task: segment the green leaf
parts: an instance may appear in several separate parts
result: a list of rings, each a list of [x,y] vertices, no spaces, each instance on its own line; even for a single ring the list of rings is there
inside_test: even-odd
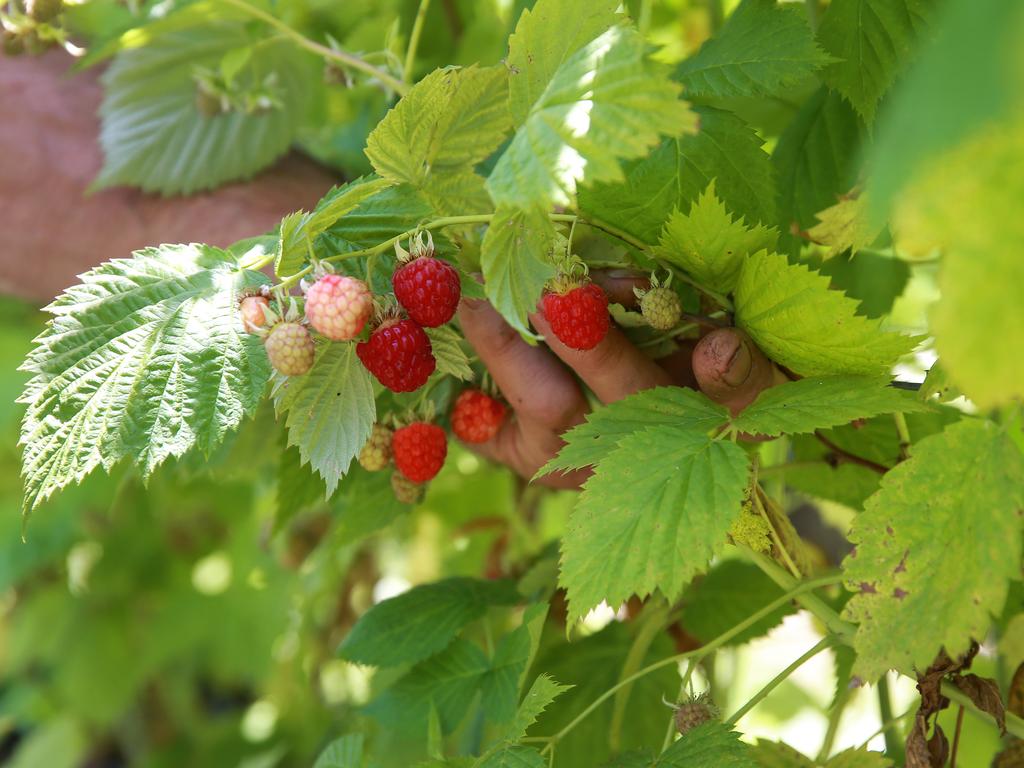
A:
[[[419,663],[367,706],[366,711],[388,728],[401,728],[405,732],[417,732],[425,730],[431,705],[436,707],[445,734],[451,734],[463,718],[477,694],[481,681],[490,668],[489,660],[478,647],[466,640],[457,637],[443,652]]]
[[[763,139],[741,119],[732,113],[708,107],[696,108],[701,129],[695,134],[665,141],[645,159],[624,165],[625,178],[622,182],[585,187],[579,190],[579,208],[584,215],[611,224],[649,244],[656,243],[665,222],[675,210],[687,210],[714,180],[716,193],[729,211],[751,223],[773,224],[776,219],[773,173],[769,156],[762,148]]]
[[[760,768],[816,768],[815,762],[805,756],[795,749],[783,743],[765,741],[759,739],[756,745],[750,750],[756,765]]]
[[[871,752],[864,749],[856,749],[850,748],[832,757],[826,764],[826,768],[890,768],[893,764],[884,754],[877,752]]]
[[[256,43],[242,23],[219,19],[179,29],[171,28],[153,35],[144,45],[120,52],[103,76],[104,97],[100,110],[102,121],[100,140],[106,158],[94,186],[102,188],[127,184],[166,194],[187,194],[216,186],[230,180],[249,178],[287,151],[310,104],[315,85],[316,59],[282,37],[260,41],[260,51],[237,76],[258,88],[268,76],[274,78],[273,91],[281,105],[250,114],[234,111],[205,118],[196,107],[197,84],[193,77],[196,67],[217,68],[225,52]]]
[[[436,360],[436,370],[438,374],[451,376],[464,381],[470,381],[474,375],[467,356],[461,345],[461,336],[451,327],[446,325],[441,327],[424,329],[430,340],[434,356]]]
[[[549,674],[539,674],[517,709],[514,720],[505,737],[508,741],[517,741],[526,736],[528,729],[532,726],[543,711],[560,695],[574,686],[563,685],[554,680]]]
[[[362,202],[390,185],[386,179],[365,177],[331,190],[320,202],[312,213],[296,212],[285,217],[282,221],[279,230],[278,249],[274,272],[279,276],[286,277],[299,271],[308,258],[309,250],[319,236]]]
[[[279,460],[277,474],[277,491],[276,496],[277,506],[274,522],[274,532],[279,531],[300,512],[305,509],[325,501],[323,483],[317,477],[310,466],[303,463],[300,451],[295,446],[287,447],[287,431],[281,430],[282,449],[279,453]]]
[[[483,680],[482,689],[482,704],[489,719],[494,722],[504,723],[512,720],[516,714],[520,691],[524,684],[528,666],[536,653],[547,612],[547,603],[536,603],[529,606],[524,613],[523,620],[519,627],[502,637],[496,649],[489,669]]]
[[[475,199],[482,199],[485,206],[488,202],[482,179],[473,168],[496,150],[512,127],[508,103],[508,70],[503,66],[484,67],[472,66],[464,69],[448,68],[435,70],[415,85],[375,128],[367,139],[366,154],[379,174],[397,184],[406,183],[422,191],[440,209],[449,207],[460,212],[484,210],[478,205],[468,204]]]
[[[823,17],[818,32],[818,41],[836,60],[821,72],[823,80],[847,99],[868,123],[872,121],[879,101],[893,83],[928,28],[932,10],[936,4],[933,0],[833,0]]]
[[[623,662],[635,642],[635,627],[631,623],[613,622],[598,632],[566,644],[561,627],[551,627],[534,667],[574,686],[551,704],[531,730],[531,736],[548,736],[559,732],[620,680]],[[662,702],[662,696],[671,696],[679,689],[680,677],[675,665],[666,665],[635,681],[629,689],[626,702],[627,726],[622,730],[620,748],[624,751],[662,742],[670,713]],[[593,768],[611,757],[608,743],[615,702],[613,696],[602,703],[559,740],[555,762],[556,768]],[[676,653],[668,633],[659,633],[639,660],[642,667]]]
[[[243,331],[236,308],[240,292],[267,283],[260,273],[238,270],[236,260],[224,251],[202,245],[167,245],[136,252],[133,258],[110,261],[82,275],[80,283],[67,289],[46,309],[53,317],[22,368],[34,374],[21,399],[29,404],[22,425],[24,504],[26,513],[67,484],[79,482],[97,466],[109,471],[123,458],[129,457],[146,478],[165,460],[196,448],[209,455],[246,416],[252,416],[263,394],[271,368],[258,338]]]
[[[362,768],[363,760],[364,738],[362,734],[348,734],[333,741],[321,752],[312,768]]]
[[[788,233],[794,225],[804,231],[816,224],[816,214],[832,205],[856,184],[862,127],[854,111],[839,95],[823,87],[808,99],[780,137],[771,158],[778,186],[778,221],[783,232]]]
[[[397,184],[405,183],[421,188],[433,173],[443,174],[473,166],[487,158],[500,144],[512,126],[507,101],[508,74],[503,66],[483,67],[472,66],[464,69],[448,68],[435,70],[417,83],[381,121],[367,139],[366,153],[378,174]]]
[[[641,35],[631,28],[615,26],[563,61],[487,179],[487,188],[497,206],[525,207],[572,204],[578,183],[621,180],[623,175],[618,161],[645,155],[661,135],[675,136],[695,130],[696,117],[679,97],[679,87],[668,79],[665,68],[646,58],[646,47]]]
[[[829,376],[807,378],[784,383],[766,390],[732,422],[732,427],[740,432],[771,436],[812,432],[887,413],[928,410],[928,406],[908,392],[889,386],[888,379],[863,376]]]
[[[463,577],[455,577],[416,587],[398,596],[385,600],[369,609],[359,620],[339,647],[339,655],[357,663],[385,667],[420,661],[444,649],[464,625],[482,616],[490,605],[512,605],[520,599],[511,581],[484,581]]]
[[[697,727],[675,742],[655,760],[651,768],[750,768],[752,761],[749,746],[740,741],[738,735],[727,725],[716,722],[709,722]]]
[[[814,41],[804,9],[792,5],[780,6],[773,0],[744,0],[731,15],[723,27],[704,43],[698,52],[681,63],[675,75],[683,85],[688,96],[711,97],[775,96],[782,94],[831,60]]]
[[[318,238],[317,245],[318,255],[339,255],[376,246],[404,232],[412,230],[434,216],[436,212],[420,193],[408,185],[398,185],[385,188],[362,201],[358,206],[339,218]],[[434,233],[435,248],[441,255],[451,255],[455,250],[448,237]],[[328,254],[320,254],[320,248],[327,250]]]
[[[871,245],[880,235],[883,225],[871,222],[867,212],[868,200],[865,196],[848,196],[843,197],[838,203],[816,214],[819,221],[808,232],[809,237],[814,242],[830,246],[824,258],[830,258],[848,250],[855,253]]]
[[[643,598],[657,590],[673,602],[691,578],[705,569],[716,547],[721,544],[739,511],[749,474],[749,459],[741,447],[729,441],[715,441],[700,431],[665,425],[638,431],[619,441],[617,448],[602,459],[571,514],[562,545],[561,582],[568,591],[570,623],[603,601],[614,607],[635,594]]]
[[[591,412],[584,422],[562,435],[567,444],[559,454],[538,471],[537,476],[560,470],[572,470],[595,465],[616,449],[621,440],[648,427],[656,427],[669,423],[678,428],[706,432],[726,423],[729,417],[727,409],[713,402],[701,393],[683,387],[661,387],[640,392]]]
[[[734,559],[721,561],[704,576],[694,581],[687,590],[683,599],[683,619],[687,632],[706,644],[737,625],[762,608],[783,595],[783,591],[754,565]],[[785,616],[795,611],[795,606],[791,604],[780,608],[730,640],[729,645],[741,645],[766,634],[781,622]]]
[[[858,657],[853,671],[870,682],[889,669],[926,669],[941,647],[954,657],[965,651],[972,639],[985,638],[993,614],[1002,610],[1009,580],[1020,577],[1021,511],[1024,507],[1024,457],[1005,434],[990,422],[966,419],[914,444],[910,459],[901,463],[884,476],[880,490],[867,501],[864,512],[856,518],[850,536],[857,550],[842,563],[846,584],[854,593],[843,614],[859,625],[853,642]]]
[[[508,745],[486,756],[475,764],[473,768],[546,768],[548,762],[538,751],[531,747],[519,745]]]
[[[857,304],[839,291],[830,290],[828,279],[802,265],[790,264],[783,254],[762,252],[748,258],[744,263],[735,292],[736,321],[772,360],[803,376],[816,376],[837,373],[875,375],[886,374],[900,356],[911,351],[917,342],[915,338],[882,331],[879,322],[857,315]]]
[[[734,289],[744,258],[760,250],[775,248],[778,232],[760,225],[750,228],[745,225],[742,217],[735,221],[715,194],[714,180],[692,205],[688,215],[676,210],[665,225],[656,253],[662,258],[685,269],[699,284],[722,293],[729,293]]]
[[[314,367],[302,377],[277,377],[273,394],[277,414],[286,414],[285,424],[288,430],[288,446],[298,446],[303,464],[308,463],[325,480],[328,497],[334,492],[340,479],[346,474],[352,461],[369,437],[376,415],[373,387],[370,375],[356,357],[354,343],[319,343]]]
[[[619,21],[616,10],[620,4],[614,0],[596,0],[584,4],[567,0],[538,0],[531,9],[524,9],[519,17],[514,33],[510,36],[507,63],[511,72],[509,91],[509,102],[516,125],[523,125],[532,108],[540,99],[555,73],[567,58]]]
[[[499,207],[486,232],[481,248],[481,263],[487,296],[492,304],[512,326],[522,333],[532,335],[529,329],[527,315],[536,310],[545,283],[556,275],[549,254],[555,235],[554,228],[544,209],[532,206],[525,209]]]

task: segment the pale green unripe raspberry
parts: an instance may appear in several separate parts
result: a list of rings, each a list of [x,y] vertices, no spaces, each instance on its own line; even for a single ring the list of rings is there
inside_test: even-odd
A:
[[[642,315],[651,327],[658,330],[670,330],[679,322],[682,311],[681,303],[677,294],[669,288],[663,287],[654,287],[643,294],[640,305]]]
[[[392,455],[391,445],[393,430],[381,424],[374,424],[369,438],[358,455],[358,461],[363,468],[369,471],[379,471],[384,469],[389,465]]]
[[[308,372],[313,365],[315,353],[315,344],[309,331],[302,324],[291,322],[280,322],[272,328],[265,341],[265,348],[271,363],[275,370],[286,376],[299,376]]]
[[[417,483],[407,478],[396,470],[391,477],[391,485],[397,501],[407,504],[417,504],[423,499],[426,484]]]
[[[322,277],[310,287],[306,295],[305,312],[307,320],[314,329],[327,338],[337,341],[351,340],[361,332],[373,310],[372,296],[366,284],[362,281],[355,278],[339,275],[329,274]]]

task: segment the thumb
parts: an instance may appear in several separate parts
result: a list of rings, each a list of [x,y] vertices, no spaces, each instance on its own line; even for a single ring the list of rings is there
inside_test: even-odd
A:
[[[705,335],[694,348],[692,359],[692,368],[700,389],[711,399],[728,407],[734,415],[752,402],[760,392],[769,387],[787,380],[786,376],[769,360],[744,331],[736,328],[721,328]]]

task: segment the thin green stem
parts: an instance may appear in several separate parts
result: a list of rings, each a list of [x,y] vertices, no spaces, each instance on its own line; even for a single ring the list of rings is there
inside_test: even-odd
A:
[[[543,751],[548,752],[559,741],[611,697],[621,688],[659,669],[689,659],[700,659],[725,644],[734,637],[782,606],[811,590],[840,583],[841,578],[837,574],[813,580],[804,581],[733,627],[700,648],[657,661],[618,682],[598,697],[572,721],[551,737],[551,741]]]
[[[645,35],[650,28],[653,0],[641,0],[637,23],[637,27],[641,35]]]
[[[411,83],[412,73],[419,42],[424,24],[425,18],[430,4],[430,0],[420,0],[419,6],[411,32],[406,54],[403,70],[403,83]]]
[[[899,439],[899,452],[901,460],[906,460],[909,456],[909,449],[912,441],[910,435],[908,426],[903,412],[896,412],[893,415],[896,428]]]
[[[637,671],[648,652],[653,641],[663,630],[671,608],[665,601],[656,606],[648,605],[641,617],[642,624],[637,633],[623,663],[620,679],[630,676]],[[632,689],[632,684],[628,684],[619,689],[616,694],[613,706],[613,713],[608,734],[608,743],[612,753],[617,753],[620,749],[622,728],[625,718],[627,706]]]
[[[829,647],[835,642],[835,638],[830,635],[823,638],[814,646],[795,660],[771,680],[750,699],[725,721],[727,725],[734,725],[745,715],[765,698],[794,672],[812,658]]]
[[[816,32],[819,24],[820,8],[819,10],[818,0],[805,0],[806,10],[807,8],[808,23],[813,33]]]
[[[822,745],[817,756],[817,762],[824,764],[830,756],[843,714],[851,696],[851,689],[846,685],[837,695],[829,714],[827,729]]]
[[[854,626],[843,620],[825,602],[815,595],[809,594],[802,594],[795,598],[798,603],[825,624],[827,628],[843,642],[848,645],[852,640],[855,630]],[[761,569],[766,575],[782,588],[786,590],[792,590],[799,582],[771,559],[749,549],[743,548],[744,555]]]
[[[755,475],[753,481],[754,492],[752,494],[752,499],[754,507],[768,525],[770,537],[772,541],[793,577],[798,580],[801,578],[801,572],[794,562],[772,520],[765,509],[763,504],[757,491],[757,485],[756,464],[755,467]]]
[[[915,704],[899,715],[885,722],[881,723],[878,729],[862,742],[858,749],[862,750],[866,749],[869,743],[888,729],[893,727],[904,720],[916,711],[917,705]]]
[[[277,253],[271,253],[261,257],[252,259],[248,261],[239,262],[239,268],[249,270],[259,271],[274,261],[276,257]]]
[[[877,687],[877,694],[879,705],[880,719],[883,724],[893,720],[891,701],[891,694],[887,674],[884,674],[879,680]],[[893,727],[883,729],[885,740],[885,754],[898,764],[902,761],[902,745]]]
[[[723,0],[708,0],[709,9],[710,24],[712,32],[716,31],[721,27],[724,22],[724,5]]]
[[[394,77],[387,72],[372,65],[357,56],[325,46],[311,40],[272,15],[251,5],[244,0],[220,0],[270,25],[302,47],[325,58],[333,60],[376,78],[382,83],[402,96],[409,91],[409,85]]]

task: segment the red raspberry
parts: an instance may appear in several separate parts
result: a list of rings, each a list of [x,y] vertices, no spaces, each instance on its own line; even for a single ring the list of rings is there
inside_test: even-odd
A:
[[[359,358],[367,369],[387,388],[396,392],[411,392],[423,385],[435,369],[436,363],[429,338],[420,326],[410,319],[387,321],[372,333],[368,341],[358,343],[356,350]]]
[[[245,330],[250,333],[256,333],[262,328],[266,321],[265,311],[269,306],[269,300],[263,296],[246,296],[240,303],[240,313]]]
[[[265,348],[271,363],[275,370],[286,376],[298,376],[307,373],[313,365],[315,354],[315,344],[309,331],[301,324],[294,322],[280,322],[272,328],[265,340]]]
[[[417,483],[424,483],[434,478],[440,470],[445,460],[447,452],[447,441],[445,431],[437,425],[424,422],[416,422],[395,431],[392,440],[392,451],[395,464],[404,477]]]
[[[458,272],[447,262],[431,256],[422,256],[412,260],[394,272],[392,279],[394,294],[411,319],[423,327],[438,327],[448,322],[455,314],[461,295],[461,288]]]
[[[544,294],[542,301],[543,313],[556,337],[568,347],[578,350],[589,350],[596,346],[606,335],[610,326],[608,310],[608,298],[602,289],[593,282],[571,287],[567,292],[549,292]]]
[[[373,310],[372,297],[367,285],[362,281],[351,277],[333,274],[327,274],[315,282],[306,293],[305,313],[307,319],[314,329],[329,339],[339,341],[352,340],[361,332]]]
[[[458,438],[468,443],[483,443],[494,437],[499,430],[505,417],[506,409],[504,404],[477,389],[469,389],[461,393],[455,403],[451,419],[453,431]]]

